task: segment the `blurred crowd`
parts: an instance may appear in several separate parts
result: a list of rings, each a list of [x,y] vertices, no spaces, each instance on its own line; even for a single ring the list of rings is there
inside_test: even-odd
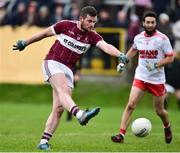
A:
[[[179,31],[180,23],[180,0],[163,0],[163,4],[161,0],[127,0],[126,3],[120,3],[116,5],[109,3],[107,4],[105,0],[65,0],[67,1],[59,0],[44,0],[40,1],[34,0],[0,0],[0,26],[9,25],[13,26],[13,27],[25,25],[30,26],[46,27],[51,25],[63,19],[68,19],[77,20],[79,16],[80,8],[86,5],[91,5],[95,6],[98,11],[99,15],[99,21],[97,24],[98,27],[118,27],[126,29],[127,33],[127,48],[132,42],[135,35],[141,31],[141,21],[143,13],[147,10],[153,10],[158,14],[159,20],[158,29],[164,33],[168,36],[175,50],[179,50],[180,46],[180,42],[176,43],[180,38],[180,29]]]

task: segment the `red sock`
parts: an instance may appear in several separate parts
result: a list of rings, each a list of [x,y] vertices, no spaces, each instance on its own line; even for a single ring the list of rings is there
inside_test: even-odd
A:
[[[120,129],[119,133],[123,135],[123,137],[126,133],[126,130],[124,129]]]

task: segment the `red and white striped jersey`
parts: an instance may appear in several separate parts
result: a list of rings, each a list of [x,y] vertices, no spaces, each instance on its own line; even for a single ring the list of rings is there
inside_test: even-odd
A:
[[[77,25],[78,23],[78,21],[67,20],[63,20],[51,26],[52,32],[53,30],[54,35],[57,35],[57,39],[56,40],[50,49],[50,50],[45,59],[46,60],[54,60],[59,62],[65,65],[71,69],[75,66],[76,63],[81,57],[91,46],[92,45],[96,46],[98,42],[102,40],[102,37],[98,34],[95,32],[84,32],[79,29]]]
[[[134,41],[133,48],[138,50],[139,54],[138,65],[136,69],[135,76],[135,78],[143,81],[155,84],[160,84],[165,83],[165,76],[164,67],[160,68],[161,69],[156,69],[152,71],[148,71],[146,67],[148,63],[153,65],[153,64],[158,62],[167,56],[173,56],[173,50],[169,40],[167,36],[164,34],[156,30],[152,36],[149,36],[143,31],[134,38]]]

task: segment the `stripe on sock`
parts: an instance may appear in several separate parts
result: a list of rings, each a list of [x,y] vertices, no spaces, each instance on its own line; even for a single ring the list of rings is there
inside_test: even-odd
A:
[[[72,115],[76,116],[77,112],[80,110],[77,106],[73,106],[71,109],[71,111],[70,111]]]
[[[45,132],[44,132],[41,139],[45,139],[49,141],[52,136],[52,134]]]

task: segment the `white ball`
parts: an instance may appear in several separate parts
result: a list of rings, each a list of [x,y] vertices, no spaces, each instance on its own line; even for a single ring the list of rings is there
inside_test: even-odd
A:
[[[138,137],[143,137],[147,136],[150,132],[152,128],[152,126],[151,121],[146,118],[139,118],[135,120],[134,120],[131,126],[131,129],[134,135]]]

